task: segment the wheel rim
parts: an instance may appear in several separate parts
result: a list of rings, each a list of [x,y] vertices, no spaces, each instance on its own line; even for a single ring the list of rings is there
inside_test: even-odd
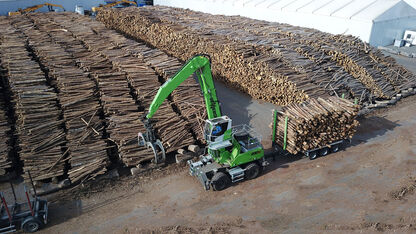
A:
[[[28,225],[28,230],[32,232],[37,231],[39,227],[38,223],[34,222],[29,222]]]
[[[316,159],[317,157],[317,153],[315,152],[311,152],[310,155],[311,160],[312,159]]]
[[[322,149],[321,154],[322,156],[326,156],[328,154],[328,150],[329,149],[326,148]]]
[[[217,180],[215,183],[215,186],[217,190],[221,190],[225,187],[225,183],[223,179],[219,179],[221,180]]]
[[[339,147],[337,146],[333,146],[332,150],[333,152],[337,152],[339,149]]]
[[[250,171],[249,169],[249,179],[254,179],[258,174],[258,169],[257,167],[253,167]]]

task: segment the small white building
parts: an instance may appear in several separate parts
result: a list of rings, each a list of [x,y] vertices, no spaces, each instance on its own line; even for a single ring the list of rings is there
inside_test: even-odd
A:
[[[412,29],[416,27],[416,9],[404,1],[400,0],[154,0],[154,4],[184,8],[214,14],[235,15],[239,15],[255,19],[291,24],[292,25],[313,28],[334,34],[350,34],[358,37],[374,46],[393,44],[394,40],[403,38],[405,29]]]
[[[412,45],[416,45],[416,30],[406,30],[404,34],[403,40],[404,40],[411,44]]]

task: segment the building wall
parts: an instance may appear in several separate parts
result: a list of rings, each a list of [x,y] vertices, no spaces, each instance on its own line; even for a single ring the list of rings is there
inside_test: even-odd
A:
[[[75,5],[80,5],[84,7],[84,9],[90,9],[94,6],[99,6],[97,5],[102,4],[105,2],[102,0],[63,0],[65,1],[59,0],[4,0],[0,0],[0,15],[7,15],[9,11],[17,11],[19,7],[20,8],[22,9],[26,8],[30,6],[41,4],[46,2],[55,4],[59,4],[63,6],[64,7],[66,11],[72,11],[72,13],[75,9]],[[48,11],[48,7],[43,7],[42,9],[36,10],[40,12],[43,11],[43,12]]]
[[[393,43],[395,39],[403,39],[404,34],[405,30],[410,29],[416,29],[416,17],[408,17],[410,18],[405,18],[386,21],[374,22],[369,43],[375,46],[382,45],[382,46],[394,44]]]

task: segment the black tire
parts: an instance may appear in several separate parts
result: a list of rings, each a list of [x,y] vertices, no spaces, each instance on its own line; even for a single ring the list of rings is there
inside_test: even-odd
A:
[[[325,147],[319,150],[320,157],[321,156],[327,156],[329,153],[329,148]]]
[[[253,162],[253,163],[248,164],[245,169],[245,179],[248,180],[256,178],[260,173],[260,166],[256,163]]]
[[[309,152],[309,159],[311,160],[315,160],[318,156],[318,154],[316,150],[314,151]]]
[[[215,191],[220,191],[230,186],[231,182],[229,176],[222,172],[219,172],[215,173],[212,179],[212,186]]]
[[[334,153],[338,152],[340,148],[340,145],[338,144],[334,145],[331,147],[331,152]]]
[[[28,221],[23,225],[23,228],[24,232],[31,233],[37,232],[40,228],[41,227],[41,223],[38,221],[34,219],[32,219]]]

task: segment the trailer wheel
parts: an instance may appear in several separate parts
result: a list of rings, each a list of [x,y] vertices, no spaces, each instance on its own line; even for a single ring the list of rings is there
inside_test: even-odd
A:
[[[318,155],[317,151],[313,151],[309,152],[309,159],[311,160],[315,160],[318,156]]]
[[[326,147],[323,148],[319,151],[320,155],[320,156],[324,156],[328,155],[329,151],[330,150]]]
[[[253,162],[246,166],[245,171],[245,178],[248,180],[256,178],[260,173],[260,168],[258,164]]]
[[[220,191],[230,186],[231,182],[230,178],[224,173],[222,172],[218,172],[216,173],[215,173],[212,179],[212,186],[215,191]]]
[[[40,229],[40,225],[41,225],[39,221],[35,219],[33,219],[33,218],[29,220],[23,224],[23,228],[24,232],[31,233],[36,232]]]
[[[331,151],[334,153],[339,151],[339,144],[335,144],[337,145],[333,145],[331,148]]]

